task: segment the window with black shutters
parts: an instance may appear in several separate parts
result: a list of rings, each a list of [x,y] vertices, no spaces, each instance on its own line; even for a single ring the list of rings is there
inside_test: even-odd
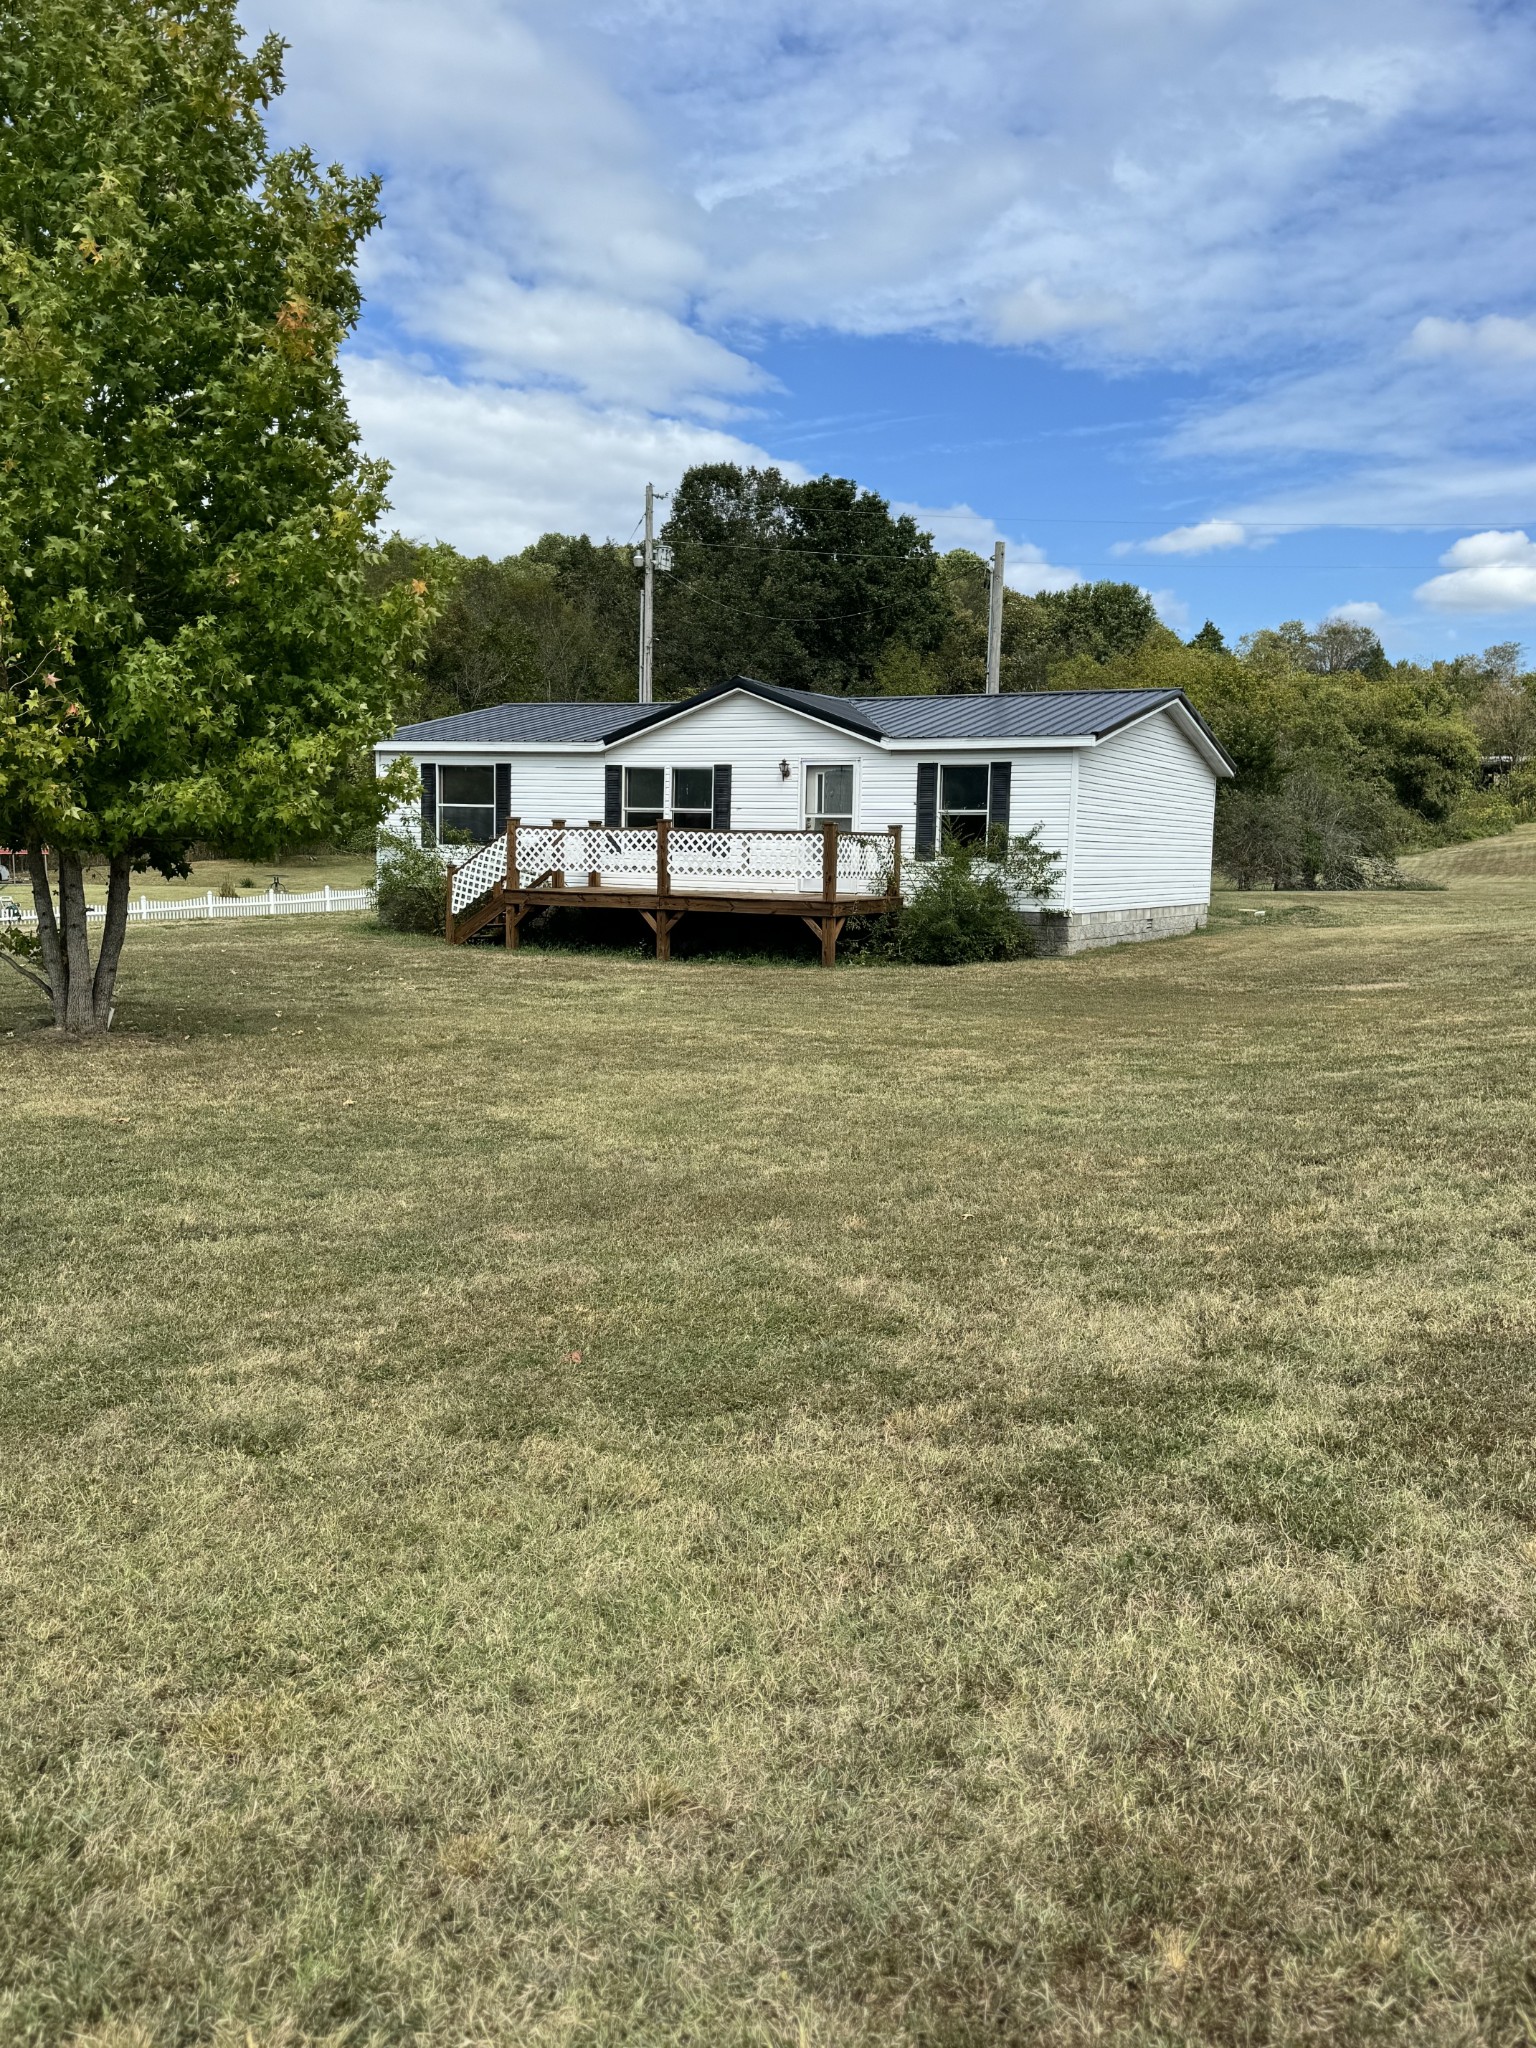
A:
[[[439,768],[438,834],[445,844],[465,843],[484,844],[497,837],[495,771],[492,766],[470,767],[445,765]]]
[[[970,845],[985,842],[988,832],[990,784],[990,769],[987,763],[941,766],[939,780],[939,816],[940,840]]]

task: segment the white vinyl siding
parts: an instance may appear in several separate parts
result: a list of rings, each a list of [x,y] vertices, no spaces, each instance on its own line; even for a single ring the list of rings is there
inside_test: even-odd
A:
[[[488,746],[442,755],[423,745],[418,760],[510,764],[510,813],[533,825],[559,818],[573,824],[603,819],[605,766],[666,769],[669,809],[676,769],[732,767],[731,824],[737,829],[803,830],[808,768],[837,762],[853,765],[854,829],[878,830],[901,824],[905,863],[915,855],[917,774],[920,762],[959,766],[1005,759],[1011,763],[1010,831],[1017,837],[1038,826],[1043,847],[1062,856],[1062,876],[1053,899],[1056,907],[1085,912],[1206,903],[1209,898],[1215,773],[1167,713],[1157,712],[1095,745],[1024,748],[926,745],[896,751],[744,693],[726,695],[607,748],[522,751]]]
[[[1207,903],[1210,895],[1215,775],[1167,714],[1157,713],[1081,754],[1070,908],[1080,912]]]

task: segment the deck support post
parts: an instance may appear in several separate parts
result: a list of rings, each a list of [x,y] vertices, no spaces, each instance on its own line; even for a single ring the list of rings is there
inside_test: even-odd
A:
[[[552,886],[558,889],[565,887],[565,876],[563,866],[557,864],[552,874]],[[566,821],[562,818],[551,819],[552,829],[563,835]],[[558,862],[563,862],[564,849],[562,836],[559,852],[556,857]]]
[[[515,949],[518,944],[518,927],[526,910],[518,911],[510,900],[518,887],[519,875],[517,861],[517,838],[519,819],[509,815],[505,821],[506,857],[504,888],[506,907],[504,925],[504,945],[507,950]]]
[[[837,889],[838,855],[838,838],[839,828],[835,822],[828,820],[822,824],[822,896],[830,909],[835,900]]]
[[[893,908],[900,901],[901,879],[901,851],[902,827],[899,822],[889,828],[889,838],[891,849],[891,863],[888,895]]]
[[[670,934],[680,915],[669,915],[665,904],[671,888],[670,863],[670,819],[664,816],[658,820],[656,831],[656,872],[657,904],[655,916],[650,920],[656,935],[656,960],[663,963],[670,960]]]
[[[802,922],[819,938],[821,945],[821,964],[828,969],[835,965],[837,943],[846,922],[846,917],[802,915]]]
[[[595,890],[601,887],[601,875],[599,871],[594,869],[589,869],[587,876],[587,888]],[[591,819],[589,823],[589,829],[593,834],[602,831],[602,819]]]
[[[659,907],[655,912],[642,910],[641,915],[654,932],[656,943],[656,959],[660,964],[670,961],[670,936],[673,929],[681,920],[682,912],[668,912]]]
[[[450,945],[456,944],[455,917],[453,902],[453,883],[455,868],[450,864],[446,870],[445,883],[445,936]]]

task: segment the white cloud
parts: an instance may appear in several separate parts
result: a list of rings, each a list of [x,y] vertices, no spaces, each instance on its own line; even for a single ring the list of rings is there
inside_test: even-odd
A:
[[[1007,538],[994,522],[964,503],[938,508],[900,501],[892,506],[893,512],[913,516],[921,529],[931,533],[939,552],[965,548],[990,560],[997,540],[1003,539],[1006,547],[1004,579],[1006,586],[1028,595],[1071,588],[1085,579],[1079,570],[1050,563],[1045,551],[1031,541]]]
[[[1047,350],[1075,366],[1168,368],[1231,377],[1232,392],[1193,413],[1170,453],[1204,458],[1323,457],[1343,493],[1357,468],[1394,465],[1403,499],[1471,466],[1518,468],[1506,399],[1493,388],[1536,354],[1531,320],[1482,313],[1491,276],[1512,305],[1536,304],[1536,240],[1520,229],[1536,156],[1527,110],[1536,73],[1536,15],[1468,0],[1173,0],[1082,0],[1072,9],[1008,0],[989,12],[935,0],[547,0],[264,0],[248,16],[289,36],[291,92],[275,114],[280,134],[384,175],[386,226],[367,256],[371,358],[424,346],[447,379],[526,392],[552,385],[582,400],[570,416],[602,443],[612,409],[654,415],[659,433],[716,430],[765,385],[752,360],[759,337],[786,326],[854,334],[924,334]]]
[[[1181,635],[1187,633],[1191,617],[1189,605],[1170,589],[1151,590],[1146,588],[1143,594],[1151,601],[1162,623]]]
[[[1385,621],[1388,614],[1378,602],[1367,600],[1346,602],[1334,607],[1327,615],[1327,621],[1337,621],[1377,630]]]
[[[1272,535],[1291,527],[1493,526],[1514,524],[1536,494],[1536,461],[1479,461],[1427,453],[1420,459],[1364,464],[1348,475],[1300,485],[1239,505],[1235,513],[1250,530]]]
[[[664,309],[599,293],[557,286],[525,287],[508,278],[480,273],[402,308],[400,324],[423,338],[456,344],[471,376],[509,382],[551,382],[576,387],[600,403],[619,402],[660,409],[681,405],[716,410],[715,394],[737,397],[770,388],[772,380],[754,363],[694,329]]]
[[[1337,46],[1285,60],[1273,73],[1276,96],[1286,101],[1336,102],[1374,116],[1388,118],[1410,107],[1430,80],[1427,70],[1428,52],[1408,44],[1394,48],[1371,44],[1351,49]]]
[[[1440,559],[1447,572],[1420,585],[1414,594],[1422,601],[1438,608],[1481,613],[1508,612],[1536,607],[1536,545],[1523,530],[1507,531],[1492,530],[1459,539]]]
[[[1536,361],[1536,319],[1489,315],[1473,322],[1428,315],[1418,321],[1409,340],[1410,351],[1426,357],[1459,356],[1492,363],[1524,363]]]
[[[548,530],[580,531],[625,540],[643,508],[645,483],[665,490],[694,462],[762,463],[770,459],[763,449],[718,429],[620,407],[596,408],[565,392],[513,390],[487,383],[458,383],[389,358],[352,357],[347,374],[349,396],[369,447],[387,451],[395,467],[393,523],[412,536],[448,540],[467,551],[500,555],[520,549]]]
[[[1140,552],[1153,554],[1194,555],[1245,545],[1250,537],[1243,523],[1232,519],[1213,517],[1195,524],[1179,527],[1142,542],[1121,542],[1114,544],[1113,552],[1117,554]]]

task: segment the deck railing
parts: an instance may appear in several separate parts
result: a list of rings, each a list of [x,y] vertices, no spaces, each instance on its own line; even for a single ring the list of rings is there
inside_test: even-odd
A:
[[[509,819],[508,830],[452,868],[451,909],[460,917],[499,884],[515,889],[551,888],[674,893],[762,894],[825,898],[843,896],[886,897],[899,887],[899,832],[845,832],[833,827],[810,830],[691,830],[664,824],[650,828],[529,824]]]

